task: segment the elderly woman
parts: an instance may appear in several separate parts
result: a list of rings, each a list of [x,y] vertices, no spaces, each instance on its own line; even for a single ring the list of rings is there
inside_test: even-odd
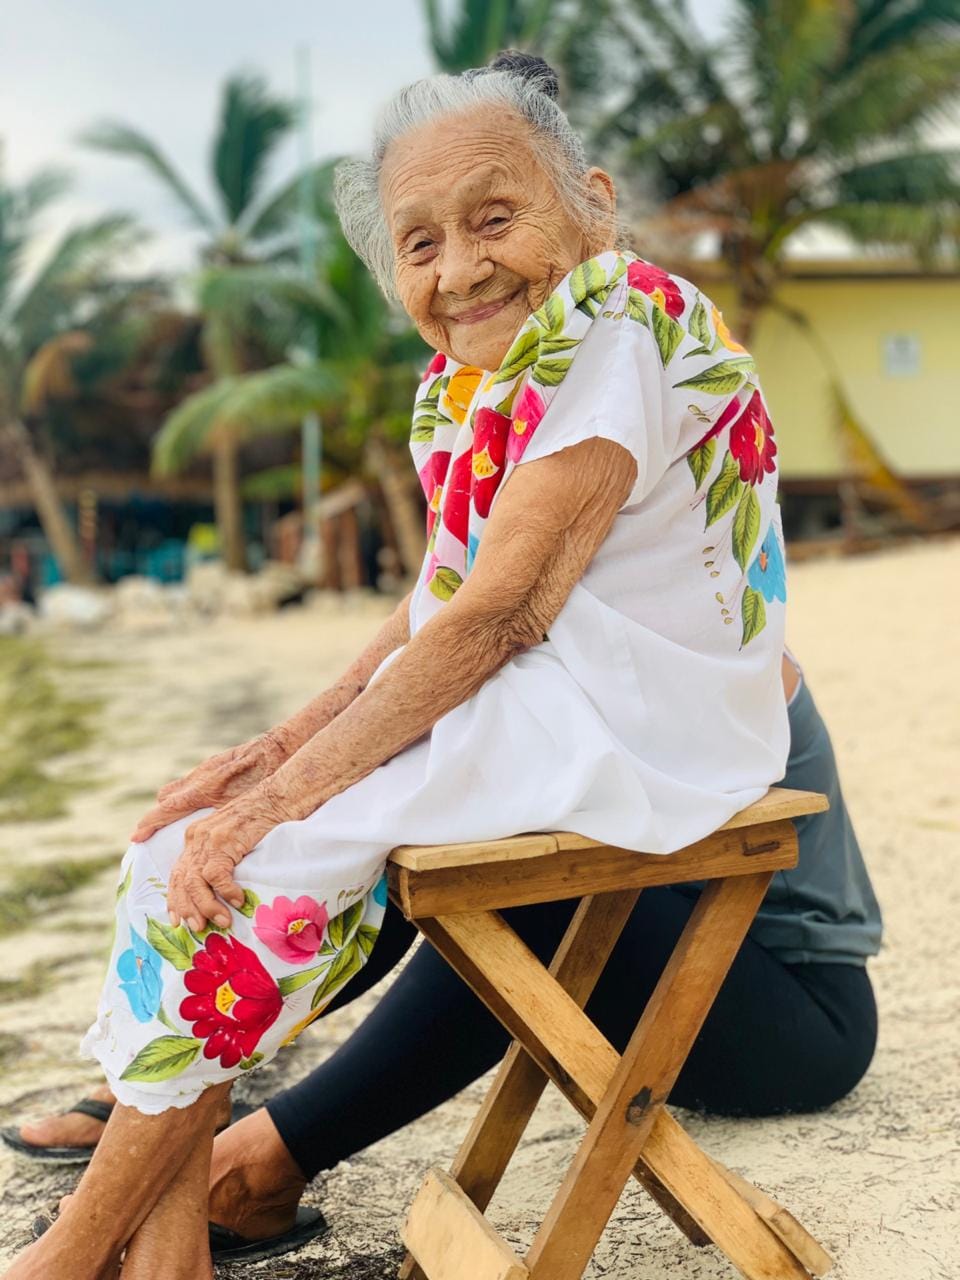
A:
[[[508,57],[504,66],[414,84],[389,107],[370,163],[347,165],[339,182],[340,215],[351,241],[436,350],[414,405],[412,449],[429,505],[429,545],[416,587],[343,680],[274,732],[168,788],[137,830],[121,868],[114,953],[96,1021],[83,1043],[101,1063],[117,1103],[88,1170],[55,1224],[6,1273],[10,1280],[101,1280],[121,1267],[124,1280],[211,1276],[206,1207],[213,1134],[233,1079],[271,1057],[329,1005],[380,946],[386,856],[393,845],[497,838],[523,830],[564,829],[664,856],[706,835],[783,776],[789,729],[781,678],[784,587],[773,434],[752,361],[695,287],[619,250],[612,180],[590,165],[554,100],[556,82],[543,63]]]

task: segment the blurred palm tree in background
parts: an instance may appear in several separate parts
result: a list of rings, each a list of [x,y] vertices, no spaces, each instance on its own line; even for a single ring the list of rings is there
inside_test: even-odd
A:
[[[26,262],[41,213],[67,189],[66,177],[48,170],[17,187],[5,183],[0,171],[0,436],[17,460],[30,487],[45,536],[65,578],[75,583],[89,580],[91,572],[57,493],[50,411],[54,405],[96,394],[113,372],[127,363],[138,338],[134,314],[139,311],[141,328],[147,314],[146,303],[157,295],[154,287],[118,278],[118,268],[142,235],[130,219],[121,215],[108,216],[66,231],[34,269]]]
[[[331,201],[334,161],[327,161],[312,174],[310,215],[315,244],[315,275],[308,279],[280,264],[261,267],[215,266],[203,273],[199,289],[200,308],[209,318],[210,341],[229,349],[251,334],[263,333],[284,356],[269,367],[228,374],[184,400],[166,419],[154,446],[155,472],[166,476],[183,469],[216,438],[227,435],[238,444],[271,434],[293,432],[308,412],[324,414],[326,472],[340,480],[366,468],[376,476],[388,506],[403,561],[411,571],[418,567],[423,551],[423,519],[404,467],[402,480],[394,445],[407,435],[417,362],[425,359],[425,348],[407,321],[390,308],[373,279],[344,239]],[[295,497],[301,479],[298,468],[283,467],[251,478],[247,491],[264,501]]]
[[[211,148],[212,203],[200,197],[152,139],[130,125],[107,121],[83,133],[81,140],[90,147],[139,162],[163,184],[204,239],[199,252],[206,269],[235,269],[236,285],[230,289],[213,285],[208,271],[202,278],[199,301],[204,320],[204,344],[211,373],[218,380],[235,378],[247,370],[266,367],[283,358],[286,335],[269,303],[261,305],[256,296],[261,281],[288,266],[288,288],[297,289],[292,266],[296,259],[295,223],[301,178],[296,175],[275,189],[267,189],[268,168],[279,146],[288,138],[295,123],[294,105],[270,94],[261,77],[237,74],[224,84],[218,125]],[[215,511],[224,559],[232,570],[246,567],[240,486],[237,432],[222,425],[203,439],[213,458]],[[244,303],[239,310],[234,307],[241,292]]]

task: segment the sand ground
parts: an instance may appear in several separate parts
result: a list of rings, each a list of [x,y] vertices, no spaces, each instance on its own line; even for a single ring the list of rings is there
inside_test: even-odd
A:
[[[745,1122],[682,1117],[706,1148],[768,1190],[806,1222],[836,1259],[835,1280],[943,1280],[959,1277],[960,972],[955,943],[960,891],[956,862],[960,829],[960,709],[955,672],[960,621],[960,541],[904,548],[871,557],[800,565],[793,571],[790,636],[832,731],[848,799],[885,914],[885,947],[871,966],[881,1012],[880,1044],[872,1070],[851,1096],[824,1113]],[[73,672],[76,690],[102,694],[108,701],[97,743],[71,762],[99,783],[74,795],[67,818],[0,826],[0,890],[19,865],[66,862],[122,852],[126,834],[155,787],[215,749],[240,740],[291,711],[346,664],[388,609],[374,601],[290,611],[258,621],[213,623],[177,634],[99,634],[55,640],[54,653],[109,662]],[[0,1124],[74,1101],[96,1077],[75,1051],[96,999],[107,944],[113,872],[107,869],[76,891],[40,906],[27,926],[0,939]],[[321,1246],[244,1272],[284,1280],[385,1279],[395,1272],[398,1224],[427,1164],[448,1162],[483,1092],[478,1084],[411,1128],[319,1178],[308,1194],[331,1218],[335,1231]],[[734,1273],[714,1249],[694,1250],[636,1188],[625,1194],[586,1275],[631,1280],[718,1280]],[[494,1221],[518,1246],[526,1243],[561,1177],[582,1127],[563,1099],[548,1093],[492,1209]],[[0,1259],[8,1259],[24,1241],[34,1215],[73,1185],[70,1170],[23,1167],[5,1153],[0,1155]],[[259,1098],[318,1062],[348,1033],[376,997],[376,991],[312,1030],[274,1065],[243,1083],[248,1096]]]

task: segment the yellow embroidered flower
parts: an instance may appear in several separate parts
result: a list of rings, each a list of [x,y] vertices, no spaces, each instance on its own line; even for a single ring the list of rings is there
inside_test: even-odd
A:
[[[453,374],[443,396],[443,408],[458,424],[462,424],[465,419],[468,408],[483,375],[483,370],[470,366],[465,366]]]
[[[737,342],[732,336],[728,327],[724,321],[719,309],[713,304],[712,309],[712,316],[717,335],[722,345],[727,349],[734,352],[745,352],[746,348]]]

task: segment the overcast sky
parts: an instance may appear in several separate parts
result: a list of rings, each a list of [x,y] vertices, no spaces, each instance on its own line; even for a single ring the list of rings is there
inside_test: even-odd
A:
[[[196,242],[174,202],[133,163],[79,148],[75,138],[82,129],[103,118],[120,119],[143,130],[156,140],[196,189],[208,195],[208,152],[221,85],[228,75],[243,68],[263,72],[274,92],[293,95],[297,85],[296,50],[304,45],[310,50],[314,96],[313,145],[317,157],[363,148],[379,106],[399,85],[432,71],[420,0],[305,0],[164,0],[163,4],[112,0],[0,0],[0,137],[7,176],[16,182],[49,165],[68,168],[76,181],[49,221],[48,239],[67,223],[119,209],[136,213],[156,235],[141,265],[189,266]],[[298,145],[293,139],[277,160],[275,175],[279,180],[295,169]],[[694,7],[714,30],[724,0],[697,0]]]

